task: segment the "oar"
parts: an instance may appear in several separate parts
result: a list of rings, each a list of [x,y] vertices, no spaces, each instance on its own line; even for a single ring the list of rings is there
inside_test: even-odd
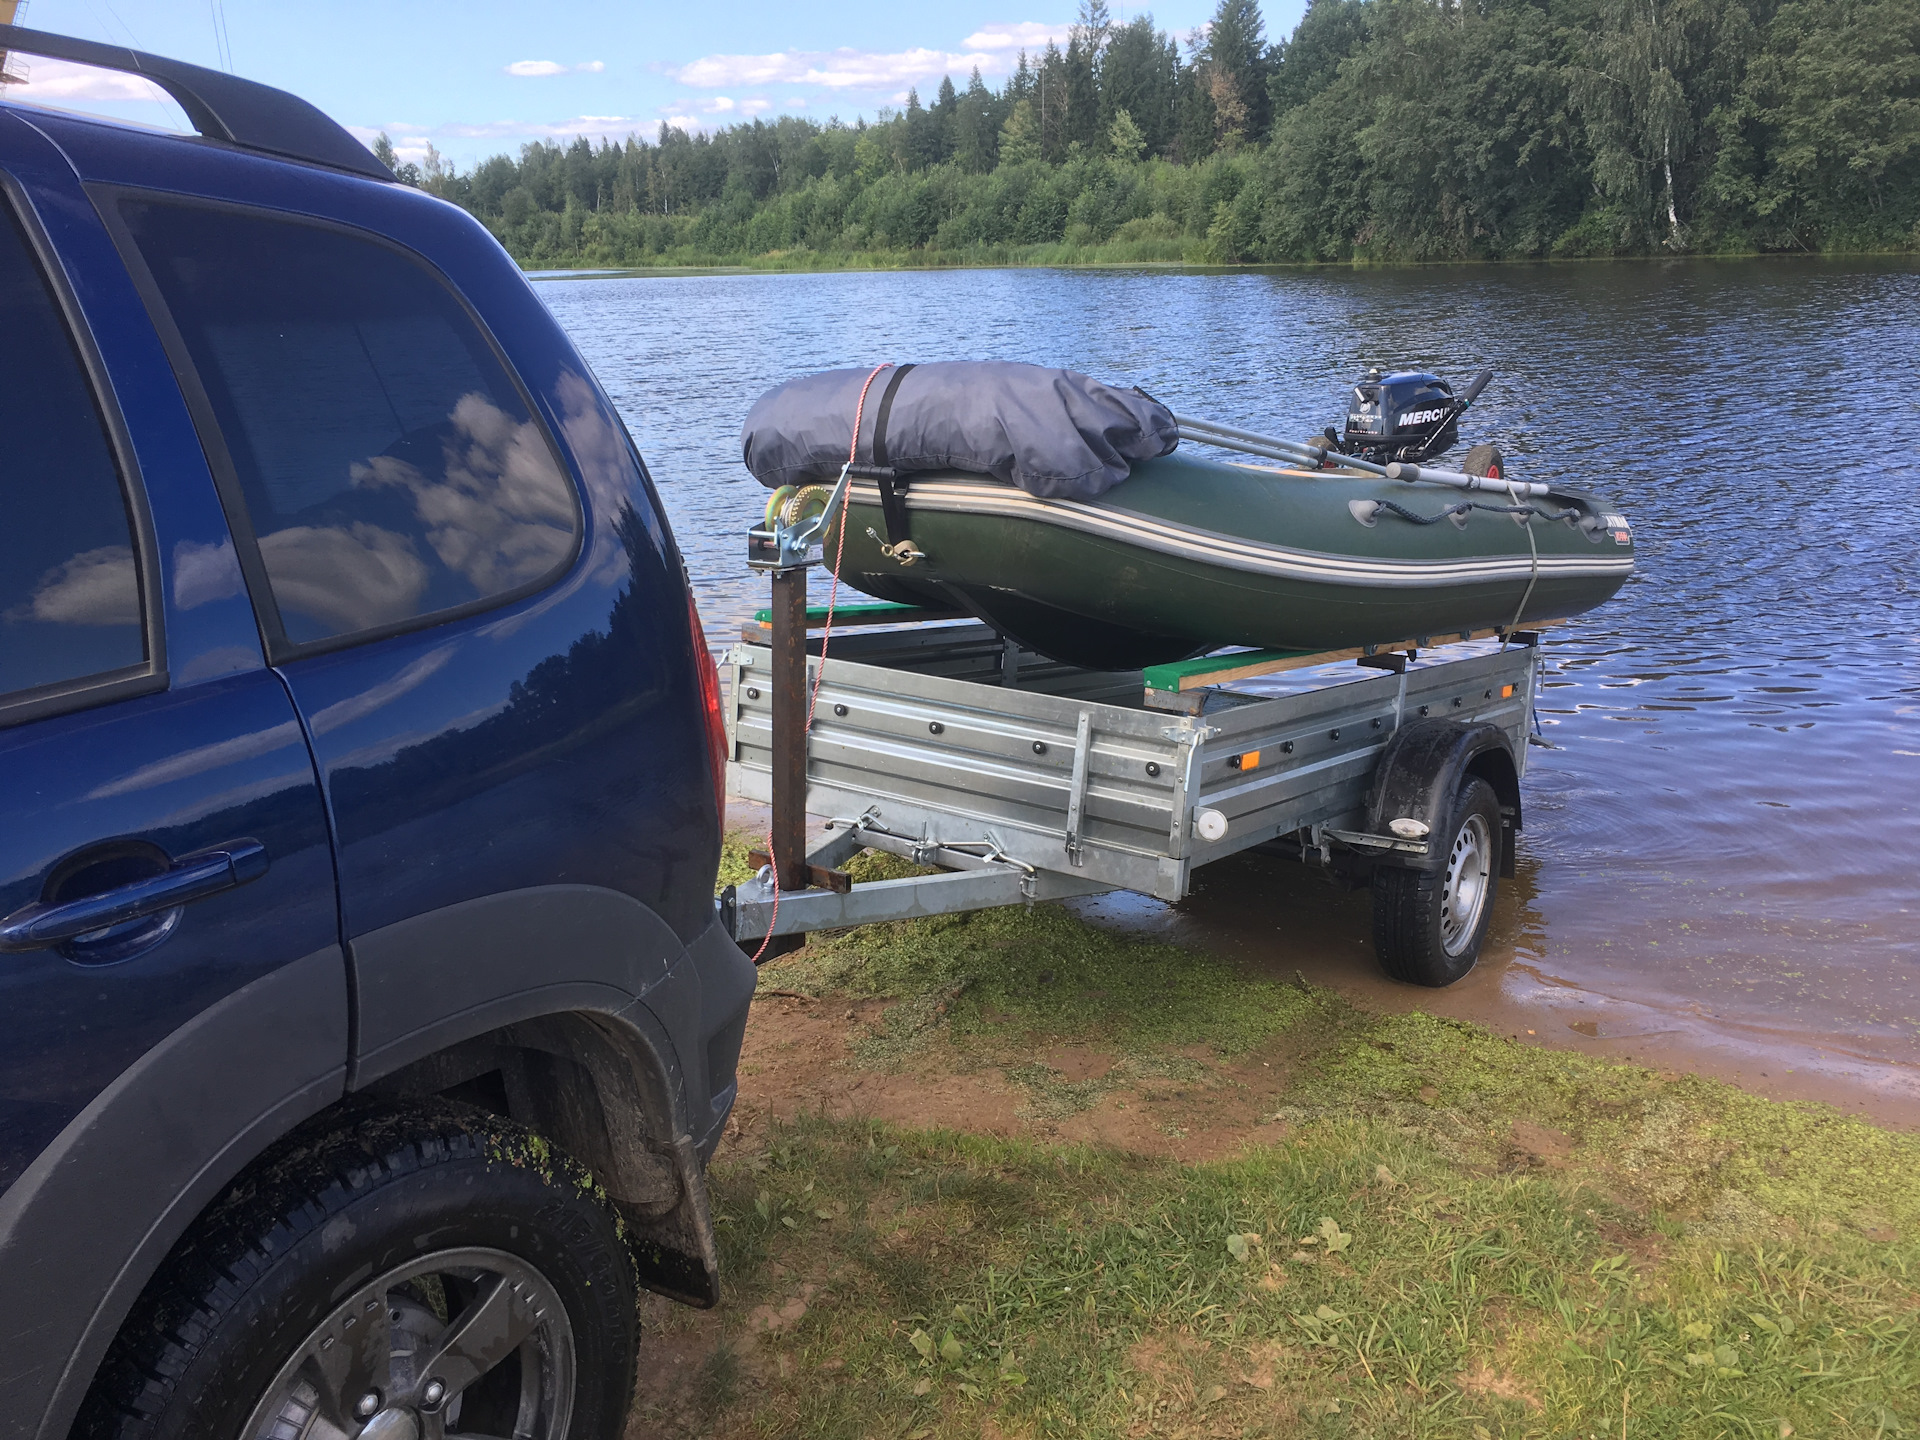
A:
[[[1407,462],[1394,462],[1385,467],[1388,478],[1403,481],[1440,484],[1463,490],[1532,497],[1544,497],[1552,492],[1548,484],[1512,481],[1497,477],[1487,477],[1423,467]]]
[[[1467,491],[1482,491],[1514,496],[1543,497],[1552,493],[1550,485],[1478,476],[1418,466],[1407,462],[1394,462],[1384,466],[1326,448],[1265,436],[1210,421],[1175,415],[1181,435],[1196,442],[1273,459],[1307,462],[1317,467],[1330,460],[1337,465],[1382,477],[1413,483],[1430,483]]]
[[[1263,455],[1268,458],[1304,461],[1319,467],[1330,459],[1341,465],[1385,477],[1386,471],[1383,466],[1314,445],[1265,436],[1210,421],[1176,415],[1175,419],[1183,437],[1222,448]]]

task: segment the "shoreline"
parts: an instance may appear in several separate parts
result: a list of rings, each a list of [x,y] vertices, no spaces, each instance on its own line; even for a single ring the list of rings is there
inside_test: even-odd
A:
[[[528,279],[653,278],[680,276],[811,274],[1024,269],[1055,269],[1101,271],[1157,271],[1186,274],[1407,271],[1640,264],[1783,262],[1815,261],[1842,264],[1876,260],[1920,264],[1920,249],[1800,252],[1758,251],[1600,256],[1556,256],[1430,260],[1369,260],[1232,263],[1180,258],[1083,256],[1066,247],[1023,247],[1038,251],[1066,251],[1058,254],[972,254],[965,252],[776,252],[763,256],[707,257],[645,265],[536,263],[514,257]]]
[[[1352,931],[1342,951],[1325,944],[1292,945],[1281,955],[1272,954],[1270,917],[1233,898],[1234,892],[1173,906],[1125,892],[1058,903],[1091,928],[1120,941],[1152,941],[1210,955],[1236,967],[1252,982],[1305,982],[1367,1013],[1384,1017],[1422,1013],[1471,1025],[1529,1047],[1664,1072],[1681,1072],[1728,1084],[1764,1100],[1822,1105],[1894,1132],[1920,1133],[1920,1067],[1900,1062],[1859,1037],[1699,1013],[1698,1007],[1677,994],[1629,999],[1517,953],[1511,938],[1492,941],[1480,964],[1456,985],[1435,991],[1389,981],[1372,959],[1363,922],[1330,914],[1335,900],[1295,918]],[[764,806],[729,796],[727,833],[764,834],[769,814]]]

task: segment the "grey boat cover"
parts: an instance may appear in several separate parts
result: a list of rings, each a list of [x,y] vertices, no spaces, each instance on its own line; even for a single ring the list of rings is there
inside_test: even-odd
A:
[[[1093,499],[1128,477],[1131,463],[1169,454],[1179,441],[1172,412],[1141,390],[1113,387],[1075,371],[1000,360],[885,366],[868,386],[855,462],[901,473],[953,470],[995,476],[1042,498]],[[788,381],[758,399],[741,428],[745,466],[767,487],[836,480],[847,461],[861,392],[873,370],[862,368],[827,371]]]

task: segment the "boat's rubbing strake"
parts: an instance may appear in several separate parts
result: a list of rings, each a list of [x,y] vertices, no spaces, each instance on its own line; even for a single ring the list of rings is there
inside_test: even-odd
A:
[[[1168,555],[1256,574],[1369,587],[1412,588],[1432,586],[1436,581],[1471,584],[1533,577],[1625,576],[1634,569],[1631,555],[1477,557],[1457,560],[1395,560],[1335,555],[1292,549],[1178,524],[1106,504],[1040,499],[1012,487],[961,481],[917,480],[904,496],[910,510],[963,514],[991,514],[1040,522],[1120,541]],[[881,502],[878,484],[856,480],[849,495],[852,502],[876,507]]]

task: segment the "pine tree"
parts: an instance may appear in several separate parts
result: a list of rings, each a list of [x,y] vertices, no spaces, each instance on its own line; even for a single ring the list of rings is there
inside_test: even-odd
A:
[[[1099,117],[1099,92],[1090,37],[1077,28],[1070,38],[1063,62],[1065,78],[1065,135],[1069,145],[1078,144],[1087,153],[1098,149],[1101,136]]]
[[[1168,36],[1155,30],[1151,15],[1143,15],[1112,30],[1101,64],[1102,128],[1110,128],[1119,111],[1125,110],[1144,138],[1148,153],[1165,154],[1173,147],[1175,104],[1180,67],[1178,48]]]
[[[1361,0],[1313,0],[1291,37],[1273,47],[1268,92],[1273,121],[1306,102],[1333,82],[1340,63],[1366,46],[1370,33],[1369,6]]]
[[[1254,143],[1265,138],[1269,128],[1270,106],[1267,91],[1268,55],[1263,20],[1256,0],[1221,0],[1207,31],[1203,60],[1208,71],[1207,88],[1215,107],[1217,132],[1221,140],[1232,134]]]
[[[1057,163],[1065,158],[1067,145],[1066,122],[1067,87],[1065,58],[1054,43],[1049,41],[1037,69],[1038,93],[1038,137],[1042,158]]]
[[[957,141],[957,94],[950,76],[943,76],[932,111],[934,123],[934,143],[935,163],[945,162],[953,157]]]
[[[1001,166],[1020,165],[1042,158],[1038,122],[1033,101],[1024,98],[1017,101],[1000,134],[998,148],[998,162]]]
[[[1187,63],[1179,71],[1176,102],[1174,150],[1176,159],[1183,164],[1195,163],[1213,152],[1215,145],[1216,114],[1207,79],[1208,67],[1196,41],[1191,47]]]
[[[995,168],[998,145],[998,127],[995,123],[995,102],[976,65],[966,90],[957,102],[954,158],[961,167],[971,173],[984,173]]]

